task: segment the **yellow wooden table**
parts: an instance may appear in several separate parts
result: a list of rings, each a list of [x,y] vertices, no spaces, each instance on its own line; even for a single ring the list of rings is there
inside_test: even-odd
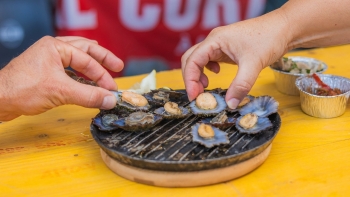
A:
[[[280,104],[279,110],[282,120],[282,126],[277,136],[274,140],[271,153],[263,165],[247,175],[232,181],[210,186],[191,188],[163,188],[134,183],[118,176],[108,169],[101,159],[98,146],[92,138],[89,130],[91,119],[98,113],[98,109],[88,109],[76,106],[62,106],[37,116],[21,117],[7,123],[0,125],[0,196],[163,196],[231,196],[350,196],[350,108],[348,107],[344,115],[331,119],[319,119],[308,116],[301,111],[299,97],[284,95],[275,89],[273,72],[268,67],[260,75],[250,94],[257,96],[266,94],[274,97]],[[329,68],[326,73],[344,76],[350,78],[350,45],[295,52],[289,54],[316,58],[328,64]],[[237,70],[236,66],[228,65],[223,65],[220,75],[207,72],[210,79],[209,89],[219,87],[224,88],[228,87]],[[184,87],[180,70],[176,70],[157,73],[157,87],[167,86],[176,89],[183,89]],[[136,82],[141,80],[145,75],[115,79],[121,89],[126,89]]]

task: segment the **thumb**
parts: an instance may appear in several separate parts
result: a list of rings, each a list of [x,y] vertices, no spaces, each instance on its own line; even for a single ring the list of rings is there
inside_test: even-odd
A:
[[[245,62],[243,61],[239,66],[237,74],[227,91],[225,100],[226,100],[228,107],[232,109],[235,109],[243,98],[247,95],[253,86],[259,74],[262,69],[256,65],[259,65],[251,61]]]
[[[90,86],[91,85],[82,84],[72,80],[66,87],[69,87],[67,91],[67,97],[65,94],[64,104],[75,104],[81,106],[90,108],[111,109],[115,107],[117,102],[116,97],[109,91],[100,87]]]

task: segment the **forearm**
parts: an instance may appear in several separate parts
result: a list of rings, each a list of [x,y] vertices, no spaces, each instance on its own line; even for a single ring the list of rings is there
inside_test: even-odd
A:
[[[291,36],[288,42],[288,49],[303,47],[318,47],[350,43],[350,0],[289,0],[286,4],[279,9],[285,18],[288,25],[289,24]]]

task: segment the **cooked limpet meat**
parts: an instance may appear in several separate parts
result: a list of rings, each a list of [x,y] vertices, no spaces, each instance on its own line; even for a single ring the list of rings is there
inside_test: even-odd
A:
[[[239,124],[239,125],[245,129],[249,129],[253,127],[257,123],[258,119],[258,116],[256,114],[252,113],[249,113],[245,115],[240,119]]]
[[[207,125],[202,123],[202,125],[201,123],[198,129],[198,133],[200,137],[201,136],[203,138],[213,138],[215,135],[215,133],[213,129],[210,125]]]
[[[260,117],[255,114],[254,114],[248,113],[250,114],[247,114],[238,118],[237,119],[235,127],[240,131],[238,132],[242,133],[255,134],[267,129],[271,128],[273,126],[269,118],[265,117]]]
[[[143,111],[147,111],[149,110],[151,106],[148,103],[147,99],[143,96],[139,94],[132,92],[128,91],[120,92],[115,91],[111,91],[115,96],[117,99],[117,106],[118,110],[122,110],[121,109],[129,111],[139,111],[139,110]]]
[[[200,144],[208,148],[222,144],[227,144],[230,142],[227,136],[227,133],[215,127],[213,127],[209,125],[197,123],[191,127],[192,141]],[[200,136],[203,135],[204,137]]]
[[[171,102],[167,102],[164,106],[165,111],[170,114],[175,115],[180,115],[182,112],[183,111],[179,108],[177,103]]]
[[[202,93],[196,98],[196,106],[201,109],[208,110],[214,109],[217,105],[218,104],[215,97],[214,98],[213,94],[206,92]]]
[[[163,106],[165,107],[161,107],[155,110],[154,109],[154,113],[162,116],[167,119],[174,119],[183,118],[191,114],[189,110],[189,109],[186,108],[181,106],[178,106],[178,104],[174,102],[168,102]]]
[[[132,105],[133,106],[139,107],[143,107],[147,105],[148,105],[148,103],[147,99],[143,96],[139,94],[133,92],[126,91],[122,92],[121,100],[124,101]]]
[[[220,94],[206,92],[201,94],[196,98],[196,100],[191,102],[189,106],[194,114],[200,116],[214,116],[226,109],[227,105],[224,99]]]
[[[238,104],[238,107],[241,107],[245,105],[251,101],[251,99],[247,96],[245,97],[244,97],[242,101]]]

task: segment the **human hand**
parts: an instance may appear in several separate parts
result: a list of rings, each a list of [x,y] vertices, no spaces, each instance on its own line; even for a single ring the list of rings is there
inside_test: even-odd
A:
[[[182,57],[182,72],[189,99],[193,100],[207,87],[209,82],[207,76],[203,73],[204,67],[215,73],[220,73],[220,67],[217,62],[237,63],[238,67],[238,72],[227,91],[225,99],[229,107],[234,109],[244,97],[250,91],[262,69],[271,64],[281,57],[288,51],[288,43],[291,37],[288,31],[288,25],[283,14],[275,11],[264,16],[236,23],[231,25],[215,28],[208,36],[205,40],[189,49]]]
[[[123,69],[123,62],[109,51],[98,45],[96,41],[90,40],[80,37],[51,37],[47,36],[40,39],[20,55],[14,59],[0,71],[0,120],[5,121],[11,120],[21,115],[35,115],[64,104],[74,104],[91,108],[112,109],[116,104],[116,98],[109,90],[116,90],[117,86],[110,74],[100,65],[102,65],[113,71],[118,72]],[[97,83],[99,87],[91,86],[79,83],[69,77],[65,72],[64,68],[70,66],[88,77]]]

